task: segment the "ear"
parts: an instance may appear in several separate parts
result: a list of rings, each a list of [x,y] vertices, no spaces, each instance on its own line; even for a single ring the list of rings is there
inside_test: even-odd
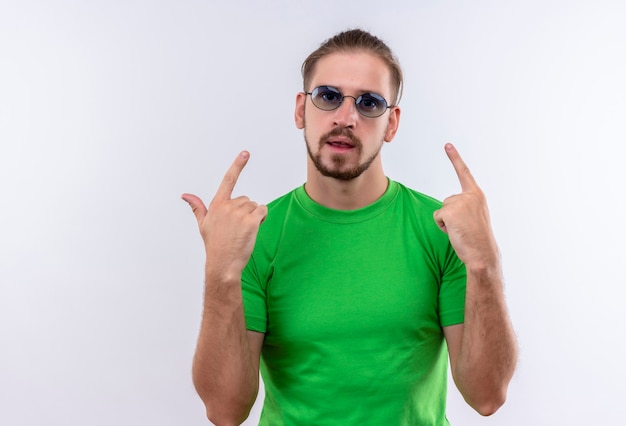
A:
[[[296,101],[294,117],[296,126],[299,129],[304,129],[305,125],[305,120],[304,116],[305,112],[305,108],[306,94],[302,92],[299,92],[296,97]]]
[[[391,107],[388,121],[388,125],[385,133],[384,142],[391,142],[395,136],[397,132],[400,120],[401,111],[399,107]]]

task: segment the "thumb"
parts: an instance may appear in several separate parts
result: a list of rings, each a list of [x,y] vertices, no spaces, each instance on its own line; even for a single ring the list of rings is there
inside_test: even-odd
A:
[[[441,209],[438,210],[437,210],[433,213],[433,217],[437,225],[443,232],[447,234],[447,229],[445,223],[445,222],[442,216]]]
[[[203,220],[207,213],[207,209],[205,205],[201,199],[193,194],[189,194],[185,193],[181,197],[184,201],[188,203],[192,210],[199,224]]]

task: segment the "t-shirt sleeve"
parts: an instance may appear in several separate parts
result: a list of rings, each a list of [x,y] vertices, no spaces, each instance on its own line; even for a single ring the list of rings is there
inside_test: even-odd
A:
[[[262,277],[259,273],[254,256],[252,256],[243,271],[242,276],[242,291],[244,306],[244,311],[247,329],[253,331],[267,333],[267,307],[265,287]]]
[[[466,285],[466,271],[465,266],[458,257],[450,244],[448,244],[445,260],[443,267],[441,283],[439,293],[439,313],[440,323],[442,327],[463,323],[464,320]]]

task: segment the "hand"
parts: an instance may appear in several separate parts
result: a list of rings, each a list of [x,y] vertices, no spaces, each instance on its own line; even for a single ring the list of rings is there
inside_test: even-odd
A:
[[[450,241],[458,256],[468,269],[493,267],[497,265],[499,260],[497,245],[491,229],[489,214],[485,195],[475,181],[469,169],[454,146],[446,143],[445,150],[456,172],[461,185],[461,193],[445,199],[442,208],[434,212],[434,219],[439,227],[448,234]]]
[[[259,227],[267,215],[267,207],[252,201],[247,197],[243,196],[231,199],[232,193],[241,172],[249,159],[249,152],[243,151],[237,157],[226,173],[208,209],[200,198],[191,194],[183,194],[181,198],[190,205],[196,218],[205,246],[207,258],[207,272],[216,273],[225,278],[240,277],[242,271],[248,261],[254,247]]]

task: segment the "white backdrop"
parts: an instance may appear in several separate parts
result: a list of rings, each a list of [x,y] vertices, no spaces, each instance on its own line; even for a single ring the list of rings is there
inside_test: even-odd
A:
[[[200,318],[203,281],[203,249],[194,218],[179,194],[193,191],[210,200],[227,166],[242,148],[253,154],[236,191],[265,203],[305,181],[305,153],[302,135],[293,124],[294,99],[301,86],[299,68],[304,57],[326,38],[345,28],[362,27],[385,39],[398,54],[407,77],[399,136],[382,150],[388,176],[441,199],[460,190],[442,144],[454,141],[488,196],[494,225],[503,256],[510,309],[521,346],[520,363],[505,406],[493,417],[483,419],[466,407],[452,386],[449,398],[449,417],[454,425],[526,425],[620,424],[626,416],[622,298],[625,228],[623,147],[626,142],[626,5],[620,1],[326,1],[302,2],[177,0],[143,1],[0,0],[0,425],[207,425],[189,370]],[[255,408],[247,424],[254,424],[260,412]]]

